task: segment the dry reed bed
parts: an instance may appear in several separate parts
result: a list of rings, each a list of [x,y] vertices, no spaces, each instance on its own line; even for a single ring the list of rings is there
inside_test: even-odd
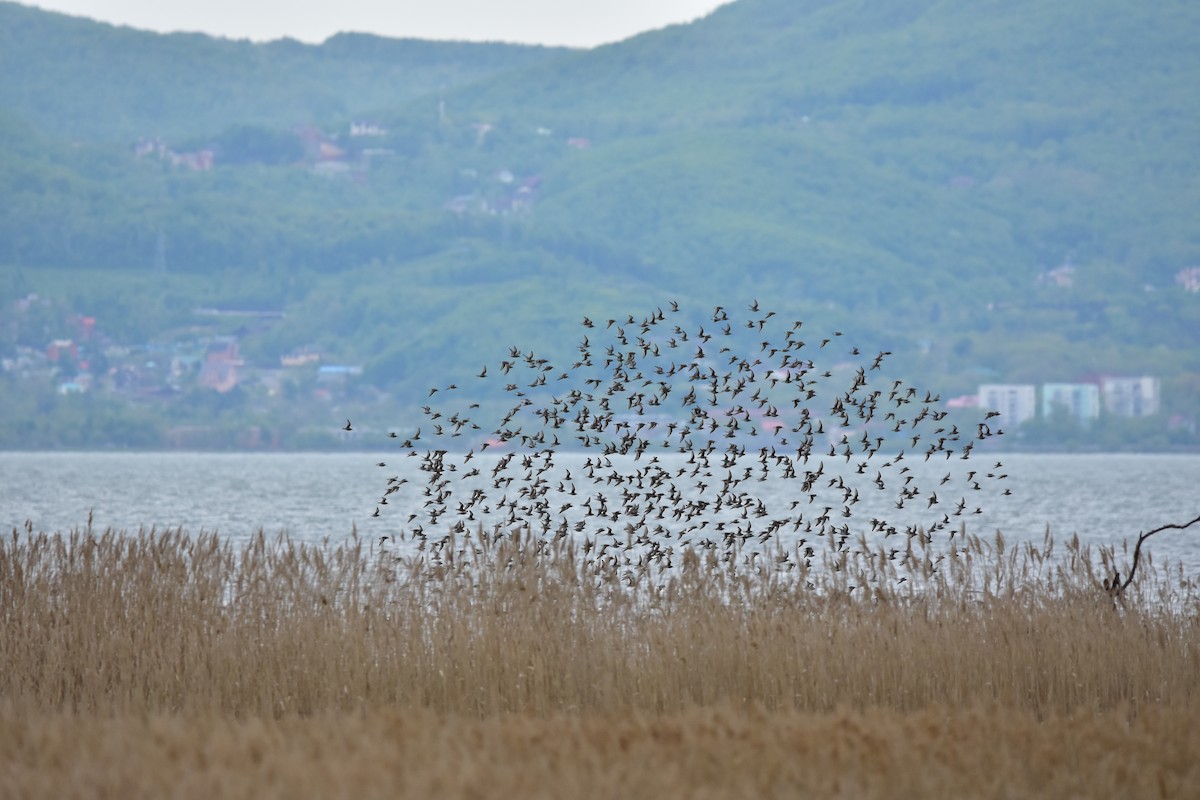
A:
[[[318,548],[263,535],[239,549],[211,535],[83,530],[60,536],[14,531],[0,546],[0,706],[9,714],[214,714],[243,718],[415,709],[478,718],[504,713],[677,713],[700,706],[756,707],[767,712],[998,706],[1038,716],[1161,706],[1194,709],[1200,696],[1200,618],[1195,587],[1150,566],[1119,605],[1103,593],[1094,569],[1108,571],[1113,553],[1093,554],[1076,543],[1057,555],[1051,546],[1014,548],[960,536],[957,548],[942,552],[885,542],[844,553],[826,552],[824,564],[805,572],[773,557],[722,561],[710,552],[683,553],[671,569],[636,557],[587,559],[571,548],[529,538],[447,540],[436,552],[400,558],[356,540]]]
[[[383,710],[279,719],[122,715],[118,717],[59,715],[13,718],[0,711],[0,797],[237,798],[585,798],[846,797],[856,798],[1195,797],[1200,793],[1200,726],[1194,725],[1197,704],[1179,708],[1159,706],[1038,718],[1029,712],[1006,708],[837,711],[827,714],[725,707],[696,708],[659,716],[630,712],[578,715],[464,717],[423,710]]]

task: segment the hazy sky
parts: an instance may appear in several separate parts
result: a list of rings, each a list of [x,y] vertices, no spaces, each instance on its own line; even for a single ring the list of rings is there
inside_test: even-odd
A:
[[[339,31],[369,32],[394,37],[483,40],[586,46],[616,41],[646,30],[698,18],[728,0],[326,0],[136,0],[20,0],[26,4],[112,23],[158,31],[198,31],[225,37],[267,40],[288,37],[316,43]]]

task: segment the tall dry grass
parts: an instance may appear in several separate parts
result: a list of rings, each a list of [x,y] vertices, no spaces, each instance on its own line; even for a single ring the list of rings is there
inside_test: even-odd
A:
[[[485,717],[501,713],[672,713],[714,705],[813,712],[845,707],[911,711],[941,704],[959,707],[994,705],[1038,716],[1159,705],[1194,706],[1200,693],[1200,616],[1195,587],[1150,566],[1118,604],[1099,588],[1114,554],[1095,554],[1074,543],[1057,554],[1052,542],[1015,548],[960,535],[958,546],[938,553],[914,540],[824,552],[812,568],[796,567],[796,556],[722,560],[713,551],[687,551],[670,565],[620,550],[590,559],[573,548],[528,537],[446,539],[436,551],[399,556],[356,539],[321,547],[261,535],[243,546],[181,531],[97,532],[86,529],[59,536],[14,530],[0,548],[0,706],[12,714],[218,714],[241,718],[407,709]]]
[[[1001,707],[973,709],[935,707],[909,712],[875,709],[817,714],[722,707],[698,707],[664,716],[633,712],[473,718],[398,709],[265,720],[224,717],[47,715],[11,718],[0,712],[0,797],[119,798],[428,798],[829,798],[1195,798],[1200,787],[1200,731],[1191,708],[1147,707],[1135,714],[1120,710],[1037,719],[1033,714]]]
[[[1200,792],[1200,681],[1200,605],[1195,585],[1150,564],[1119,601],[1101,590],[1119,557],[1072,543],[1016,547],[959,535],[948,549],[893,538],[815,553],[811,567],[800,550],[759,555],[699,550],[670,555],[611,546],[599,555],[521,535],[494,540],[479,533],[401,552],[356,540],[316,547],[262,535],[244,545],[180,531],[96,532],[89,528],[62,535],[13,530],[0,544],[0,797],[794,797],[1197,796]]]

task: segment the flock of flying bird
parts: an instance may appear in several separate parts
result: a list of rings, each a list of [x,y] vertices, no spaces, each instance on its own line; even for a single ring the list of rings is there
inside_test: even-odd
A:
[[[511,405],[494,426],[478,423],[481,392],[463,390],[456,384],[430,389],[428,402],[445,401],[441,409],[426,404],[423,424],[408,438],[390,432],[426,477],[416,502],[404,510],[406,531],[421,549],[441,550],[457,534],[481,530],[495,538],[526,528],[546,542],[574,535],[588,557],[669,566],[679,544],[721,551],[730,559],[776,540],[775,559],[789,568],[812,556],[821,539],[839,550],[860,534],[926,538],[983,510],[968,497],[1004,477],[1002,464],[969,472],[964,464],[978,443],[1004,433],[993,425],[994,410],[965,430],[949,419],[938,398],[893,379],[871,387],[890,351],[869,355],[843,345],[840,332],[806,341],[799,321],[787,324],[755,302],[736,319],[720,305],[698,325],[689,325],[675,301],[642,317],[594,321],[585,317],[577,357],[568,369],[515,347],[497,364],[485,365],[472,381],[501,380]],[[409,479],[390,476],[374,516],[404,487]],[[925,463],[946,462],[935,487],[919,487],[916,478],[933,474]],[[855,516],[858,503],[874,509],[867,524]],[[822,356],[833,362],[828,369],[816,367]],[[907,525],[888,522],[895,515],[909,519]]]

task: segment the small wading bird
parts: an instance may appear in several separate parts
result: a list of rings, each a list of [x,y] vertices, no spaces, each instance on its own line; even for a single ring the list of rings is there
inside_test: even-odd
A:
[[[476,377],[498,375],[510,406],[487,426],[469,416],[481,406],[453,384],[428,392],[451,401],[461,393],[461,407],[423,408],[435,431],[419,450],[420,430],[401,446],[427,476],[420,508],[404,509],[422,548],[438,553],[458,534],[478,528],[494,539],[525,528],[548,542],[583,532],[589,558],[614,559],[619,565],[671,564],[679,546],[691,545],[752,565],[757,557],[788,570],[811,563],[813,537],[823,537],[836,552],[856,545],[855,536],[903,534],[927,544],[938,531],[951,528],[950,514],[937,510],[938,493],[923,494],[905,454],[919,465],[934,459],[968,459],[975,444],[998,435],[980,421],[975,437],[965,437],[940,406],[940,398],[889,378],[881,389],[869,386],[868,375],[881,374],[890,351],[828,348],[843,332],[821,338],[815,351],[795,335],[803,323],[784,323],[754,300],[740,322],[721,306],[699,320],[687,318],[675,301],[641,316],[613,316],[600,328],[587,317],[572,365],[564,368],[536,352],[511,346],[490,373],[486,364]],[[926,476],[955,505],[954,516],[963,515],[966,492],[983,488],[975,470],[958,478],[952,463]],[[581,468],[557,466],[555,456],[568,445],[579,454]],[[855,525],[855,507],[874,498],[869,529]],[[890,506],[908,516],[895,524],[880,516]],[[474,433],[475,445],[454,447],[454,438]],[[837,350],[820,368],[813,358]],[[786,531],[806,546],[778,538]],[[1008,476],[991,471],[985,480],[1002,480]],[[438,522],[448,533],[432,540]],[[489,461],[469,464],[486,450]],[[397,488],[393,480],[379,505]],[[770,557],[756,548],[772,546]]]

